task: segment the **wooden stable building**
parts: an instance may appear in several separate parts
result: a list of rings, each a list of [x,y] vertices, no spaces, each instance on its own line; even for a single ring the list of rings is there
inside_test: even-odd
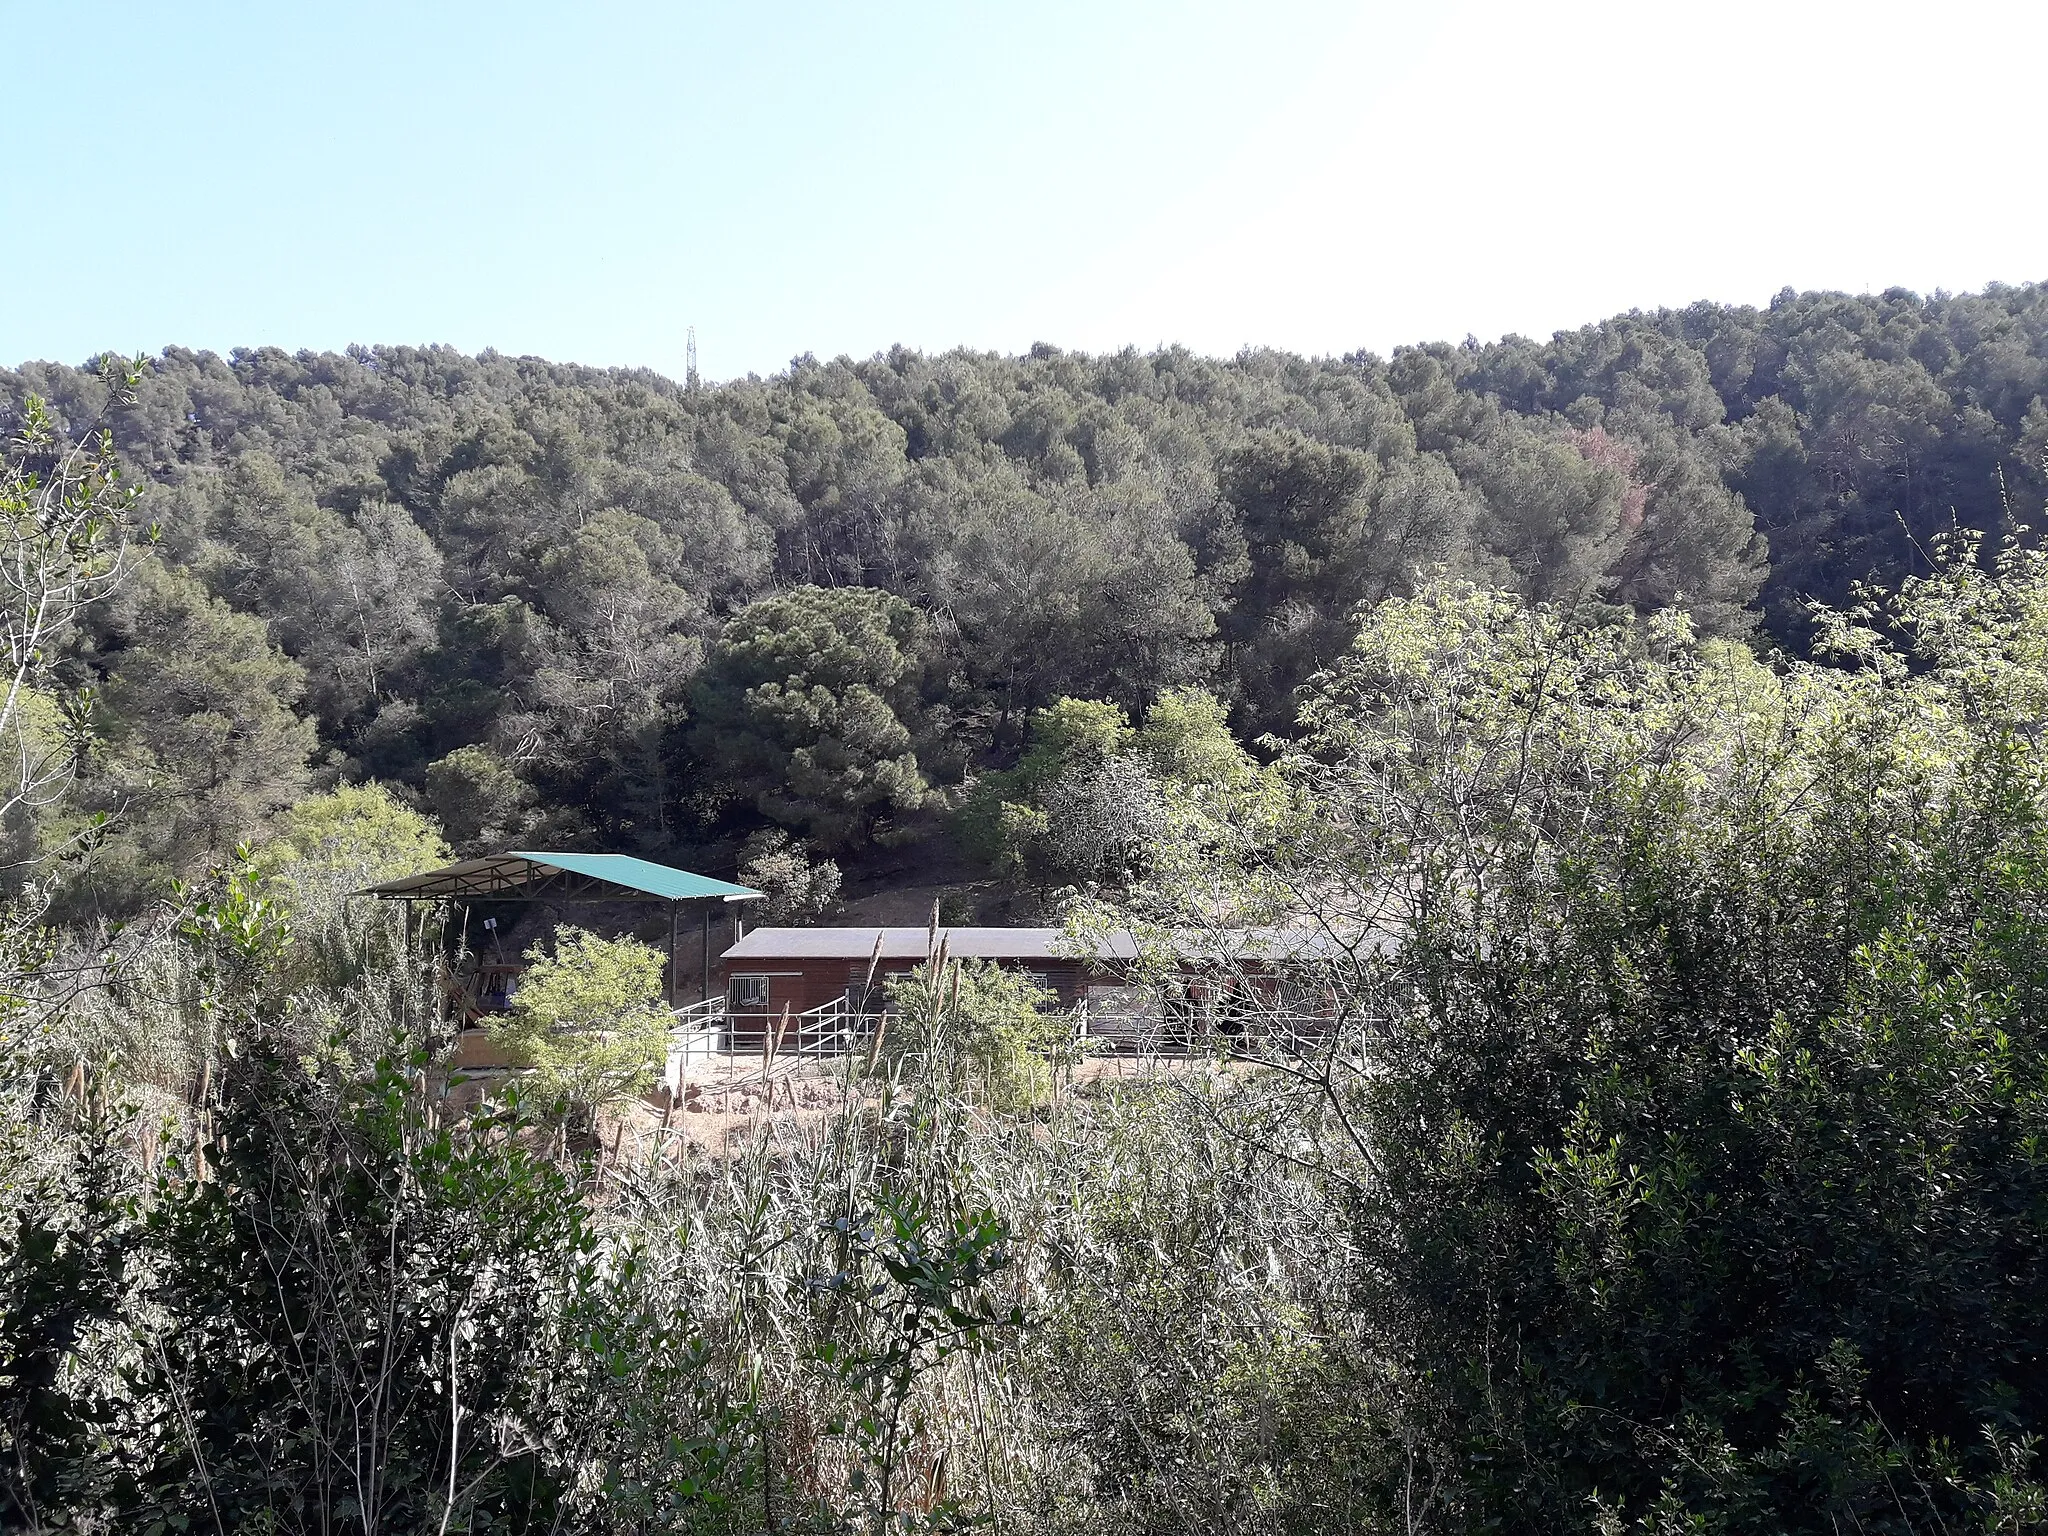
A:
[[[880,1010],[884,982],[923,963],[933,949],[934,930],[924,927],[763,927],[745,935],[724,952],[725,1011],[736,1039],[753,1038],[788,1011],[793,1019],[837,1018],[841,1014],[863,1016]],[[1102,962],[1078,959],[1059,928],[943,927],[935,932],[949,959],[986,961],[1025,973],[1069,1007],[1083,1002],[1091,987],[1117,984]],[[1131,947],[1123,959],[1136,958]]]
[[[508,1067],[479,1025],[511,1004],[522,961],[505,953],[488,960],[470,947],[469,924],[501,909],[625,903],[650,905],[667,917],[669,1005],[675,1019],[666,1076],[671,1090],[680,1089],[685,1060],[701,1053],[782,1051],[820,1056],[865,1048],[887,1007],[885,984],[941,950],[949,960],[986,962],[1026,974],[1047,991],[1053,1006],[1071,1011],[1078,1032],[1112,1051],[1147,1054],[1211,1048],[1223,1036],[1291,1051],[1327,1039],[1337,1011],[1320,962],[1345,947],[1323,928],[1243,929],[1185,935],[1145,958],[1129,934],[1084,941],[1054,927],[763,927],[742,935],[711,963],[715,911],[763,898],[760,891],[624,855],[510,850],[381,884],[361,893],[391,900],[446,903],[458,915],[444,1001],[458,1037],[452,1065],[467,1073],[493,1074]],[[702,956],[697,1003],[680,1001],[684,906],[695,906]]]
[[[1255,1025],[1269,1029],[1284,1017],[1289,1032],[1321,1030],[1330,1010],[1289,983],[1290,961],[1316,946],[1316,936],[1308,932],[1246,931],[1190,945],[1163,982],[1138,984],[1139,946],[1126,934],[1084,946],[1059,927],[763,927],[745,935],[722,953],[723,995],[679,1013],[681,1018],[719,1036],[720,1048],[744,1053],[766,1048],[824,1054],[850,1049],[869,1032],[885,1005],[884,983],[922,964],[940,943],[949,960],[979,960],[1024,973],[1048,991],[1057,1006],[1075,1010],[1079,1029],[1114,1051],[1184,1050],[1193,1039],[1213,1033],[1235,1034]]]
[[[667,917],[666,995],[672,1011],[679,1005],[684,907],[696,906],[701,923],[700,1009],[709,998],[715,913],[730,905],[764,899],[758,890],[623,854],[516,850],[474,858],[379,884],[356,894],[409,903],[437,903],[458,914],[451,923],[453,953],[443,957],[441,971],[442,1006],[457,1035],[451,1065],[468,1074],[497,1074],[510,1065],[482,1026],[488,1018],[511,1007],[525,959],[500,951],[491,959],[477,952],[470,925],[473,915],[494,931],[494,913],[536,908],[554,912],[579,906],[649,906]]]

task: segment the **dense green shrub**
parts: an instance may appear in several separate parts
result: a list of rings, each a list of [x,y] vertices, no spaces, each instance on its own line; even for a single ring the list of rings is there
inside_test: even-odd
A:
[[[1677,621],[1594,623],[1448,582],[1379,608],[1309,703],[1303,748],[1284,765],[1307,811],[1272,863],[1323,933],[1341,1025],[1322,1061],[1292,1067],[1312,1134],[1296,1151],[1347,1192],[1361,1467],[1393,1468],[1359,1491],[1384,1519],[1452,1529],[1929,1530],[2023,1520],[2048,1376],[2048,1040],[2040,1025],[2048,980],[2048,789],[2038,761],[2048,562],[2013,548],[1988,575],[1966,541],[1890,603],[1818,622],[1837,666],[1760,660]]]

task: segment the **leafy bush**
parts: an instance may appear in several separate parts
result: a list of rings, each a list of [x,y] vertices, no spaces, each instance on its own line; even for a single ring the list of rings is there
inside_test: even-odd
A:
[[[795,843],[779,828],[768,828],[750,836],[742,850],[739,868],[739,881],[763,892],[766,897],[757,910],[760,922],[780,924],[813,920],[830,911],[836,903],[843,875],[837,863],[829,859],[813,860],[803,845]]]
[[[672,1018],[661,1000],[665,958],[655,948],[629,938],[607,940],[566,925],[556,931],[552,954],[539,942],[528,950],[511,1012],[488,1023],[489,1038],[529,1071],[537,1094],[562,1099],[594,1131],[597,1113],[606,1105],[641,1094],[655,1083],[665,1062]]]
[[[1016,769],[980,775],[963,801],[956,823],[965,849],[1000,874],[1024,874],[1046,886],[1118,891],[1142,879],[1168,846],[1190,834],[1196,822],[1237,815],[1261,783],[1257,767],[1229,731],[1221,703],[1201,688],[1164,691],[1153,703],[1135,731],[1122,709],[1110,702],[1063,698],[1030,717],[1028,745]]]
[[[921,1074],[935,1082],[978,1090],[989,1104],[1009,1110],[1032,1106],[1057,1085],[1059,1074],[1078,1058],[1078,1041],[1072,1015],[1049,1005],[1055,997],[1027,975],[978,959],[951,961],[941,954],[884,983],[893,1015],[885,1044],[893,1059],[913,1062]]]
[[[315,872],[369,885],[430,869],[449,860],[450,850],[434,822],[397,799],[388,789],[378,784],[348,785],[301,801],[285,810],[273,821],[270,838],[251,861],[253,872],[288,889],[302,886]]]

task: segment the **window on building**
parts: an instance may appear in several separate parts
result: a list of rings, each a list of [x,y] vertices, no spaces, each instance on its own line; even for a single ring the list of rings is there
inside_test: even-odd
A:
[[[769,1006],[770,977],[761,975],[740,975],[731,978],[728,1006],[733,1012],[764,1012]]]

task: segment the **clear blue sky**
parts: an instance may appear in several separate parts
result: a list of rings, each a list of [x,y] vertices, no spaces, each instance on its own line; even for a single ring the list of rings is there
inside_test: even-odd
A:
[[[1960,288],[2048,277],[2048,201],[2039,194],[2040,68],[2048,52],[2048,6],[1958,0],[1930,5],[1486,0],[1404,5],[1317,0],[856,4],[146,4],[0,0],[10,127],[0,279],[0,362],[136,349],[434,341],[681,373],[686,326],[696,325],[707,377],[775,371],[792,356],[962,344],[1016,351],[1039,339],[1090,349],[1180,341],[1212,353],[1263,342],[1323,353],[1510,330],[1539,335],[1635,304],[1767,299],[1779,286]]]

